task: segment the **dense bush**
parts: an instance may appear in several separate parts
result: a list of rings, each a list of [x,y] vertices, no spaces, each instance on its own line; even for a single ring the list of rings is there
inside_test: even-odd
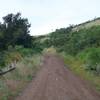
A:
[[[75,55],[82,51],[83,50],[90,47],[99,47],[100,45],[100,26],[98,25],[99,26],[95,26],[85,29],[85,28],[80,30],[72,31],[72,26],[69,31],[69,28],[66,28],[57,30],[49,35],[47,36],[50,38],[43,42],[47,44],[47,48],[49,45],[49,47],[54,46],[57,50],[58,51],[64,51],[70,54]]]
[[[27,56],[29,56],[33,54],[34,52],[35,51],[31,48],[25,48],[22,46],[16,46],[14,49],[14,51],[19,52],[22,57]]]
[[[4,52],[0,52],[0,68],[4,67],[5,65],[5,56]]]
[[[19,60],[21,57],[22,55],[22,57],[31,55],[36,52],[36,49],[33,48],[35,48],[34,45],[34,39],[31,35],[30,37],[29,31],[30,33],[29,29],[31,25],[29,24],[31,23],[29,23],[27,18],[23,18],[21,17],[21,13],[14,14],[10,13],[12,14],[8,14],[8,15],[3,17],[2,20],[3,18],[2,24],[0,21],[0,68],[7,66],[5,65],[9,63],[10,63],[15,60]]]
[[[0,68],[6,67],[8,65],[14,62],[14,61],[19,62],[17,61],[23,60],[21,59],[27,56],[28,57],[33,55],[34,54],[35,54],[34,50],[30,48],[25,48],[22,46],[16,46],[14,49],[11,45],[8,49],[8,50],[1,52],[0,53]]]
[[[32,47],[32,37],[28,34],[29,32],[30,25],[27,18],[22,18],[20,13],[14,14],[10,13],[12,14],[8,14],[8,15],[3,17],[3,22],[1,23],[0,21],[0,50],[7,50],[10,45],[14,47],[16,46],[14,45],[21,45],[27,48]]]
[[[98,73],[100,73],[100,48],[89,48],[83,51],[84,52],[79,53],[77,57],[81,59],[85,64],[87,69],[95,71]]]

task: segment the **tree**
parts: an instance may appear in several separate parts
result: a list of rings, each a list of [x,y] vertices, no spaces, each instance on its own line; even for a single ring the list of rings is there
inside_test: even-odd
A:
[[[0,49],[2,47],[5,49],[7,49],[10,44],[12,46],[15,47],[15,45],[23,45],[25,47],[31,47],[32,41],[31,43],[32,39],[31,36],[29,34],[30,30],[29,32],[29,29],[31,25],[29,23],[27,18],[23,18],[21,17],[21,13],[14,14],[10,13],[12,14],[8,14],[7,16],[3,17],[3,22],[4,20],[3,24],[0,24],[0,43],[2,42],[2,44],[0,44]]]

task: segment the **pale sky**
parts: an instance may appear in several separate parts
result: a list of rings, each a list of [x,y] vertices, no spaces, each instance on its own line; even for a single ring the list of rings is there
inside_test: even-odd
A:
[[[31,27],[30,30],[31,30],[30,34],[33,35],[39,35],[46,34],[55,30],[56,29],[57,29],[69,26],[69,24],[78,24],[85,21],[92,19],[96,17],[100,17],[100,0],[0,0],[0,22],[2,17],[10,13],[12,13],[17,14],[15,13],[20,12],[22,13],[22,17],[28,18],[30,23],[31,23]]]

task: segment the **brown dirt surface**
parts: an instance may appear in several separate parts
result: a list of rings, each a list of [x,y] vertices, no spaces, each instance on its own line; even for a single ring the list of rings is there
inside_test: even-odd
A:
[[[98,93],[89,85],[87,81],[85,81],[79,77],[75,75],[66,67],[65,66],[63,61],[60,57],[53,55],[48,54],[50,55],[45,55],[43,64],[41,70],[38,72],[36,77],[32,81],[26,88],[15,100],[100,100],[100,93]]]

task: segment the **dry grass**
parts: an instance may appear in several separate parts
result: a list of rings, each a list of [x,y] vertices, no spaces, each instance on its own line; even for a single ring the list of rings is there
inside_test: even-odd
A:
[[[64,58],[65,65],[66,63],[69,67],[69,69],[71,69],[74,73],[78,75],[84,79],[89,81],[91,85],[93,85],[99,92],[100,90],[100,76],[93,73],[85,69],[86,68],[84,64],[82,64],[84,63],[75,58],[69,55],[63,54],[60,55]]]
[[[26,86],[34,77],[36,73],[40,67],[38,66],[40,66],[41,56],[39,55],[34,55],[31,57],[26,57],[17,63],[16,68],[16,69],[8,73],[3,76],[0,77],[0,100],[13,100],[14,97],[20,93],[20,91],[22,91]]]
[[[43,54],[47,53],[48,54],[56,54],[56,49],[53,47],[49,47],[51,48],[46,48],[43,50]]]
[[[74,28],[73,27],[73,31],[74,31],[86,28],[86,29],[91,27],[100,25],[100,19],[96,19],[98,20],[91,21],[87,23],[82,24]]]

